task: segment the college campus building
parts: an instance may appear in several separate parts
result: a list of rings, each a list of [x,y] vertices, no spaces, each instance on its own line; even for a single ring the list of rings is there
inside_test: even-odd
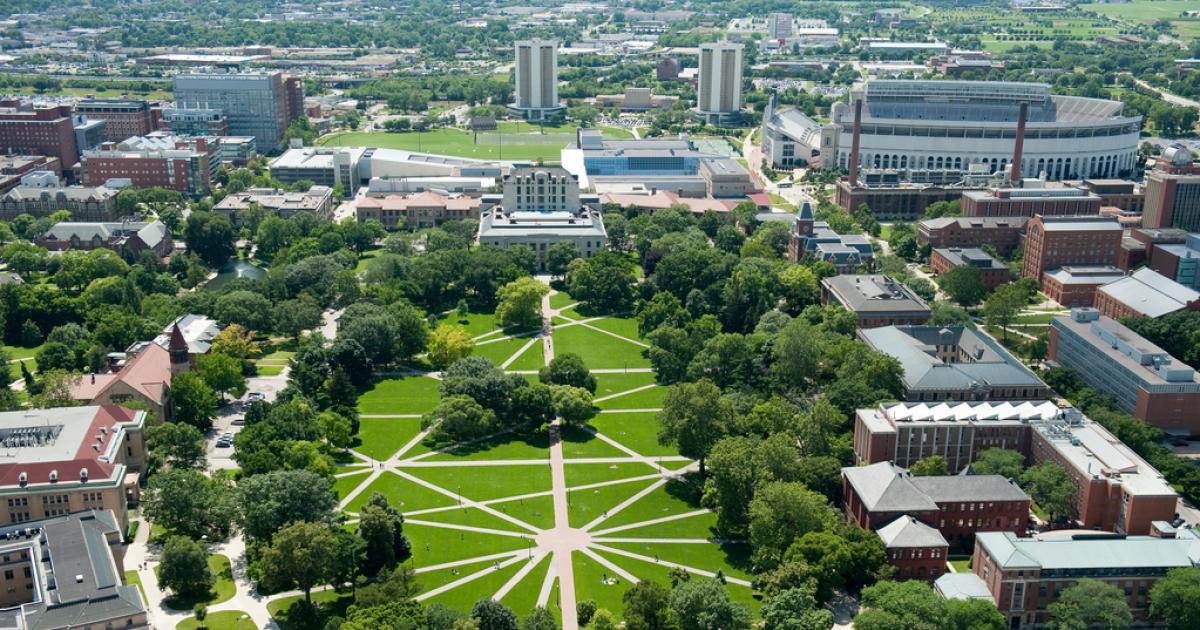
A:
[[[216,110],[225,116],[229,135],[254,137],[258,147],[266,151],[278,145],[291,122],[303,116],[304,85],[298,78],[288,77],[278,72],[201,72],[174,75],[173,90],[176,107],[187,110]]]
[[[168,108],[163,110],[162,121],[164,129],[175,135],[186,136],[190,135],[211,136],[230,136],[229,121],[222,110],[211,109]]]
[[[819,167],[832,161],[837,134],[834,127],[819,125],[801,111],[793,106],[776,107],[776,96],[773,91],[763,115],[762,132],[762,148],[763,156],[772,168],[787,169],[803,166]]]
[[[85,151],[81,161],[82,182],[88,186],[100,186],[111,180],[127,180],[136,188],[160,187],[192,196],[207,194],[219,165],[219,139],[208,137],[155,136],[133,137],[117,143],[105,143],[95,150]]]
[[[1143,226],[1154,228],[1171,227],[1184,229],[1189,232],[1200,232],[1200,163],[1193,163],[1190,149],[1181,145],[1174,145],[1165,150],[1153,169],[1146,173],[1145,207],[1143,213]]]
[[[858,337],[875,350],[898,360],[904,370],[903,380],[905,401],[931,401],[1031,400],[1046,398],[1050,389],[1030,370],[992,338],[974,329],[960,326],[885,326],[858,331]]]
[[[149,419],[147,413],[111,404],[46,409],[34,409],[0,413],[0,442],[9,454],[0,468],[0,523],[25,523],[90,510],[112,510],[123,532],[127,524],[128,505],[139,500],[138,474],[145,464],[144,429]]]
[[[430,191],[417,193],[359,197],[354,203],[357,219],[360,223],[369,220],[378,220],[387,230],[401,228],[412,230],[435,226],[449,220],[479,220],[484,203],[480,197],[461,194],[445,195]],[[489,208],[494,204],[488,203]]]
[[[888,462],[879,462],[872,465],[842,468],[842,507],[849,521],[867,529],[879,530],[902,516],[911,517],[934,529],[943,538],[942,543],[961,549],[972,549],[975,533],[981,531],[1008,531],[1023,535],[1028,529],[1030,498],[1014,481],[998,475],[913,476],[908,470]],[[913,577],[936,579],[939,573],[927,572]]]
[[[1180,238],[1176,242],[1153,243],[1148,246],[1146,258],[1148,266],[1164,276],[1192,289],[1200,289],[1200,234],[1191,234],[1178,230]],[[1135,237],[1142,230],[1134,230]]]
[[[972,464],[982,450],[994,447],[1022,452],[1030,466],[1052,461],[1067,470],[1077,488],[1076,505],[1080,526],[1126,534],[1146,534],[1154,521],[1173,521],[1178,497],[1159,472],[1101,426],[1084,417],[1079,410],[1042,400],[1019,402],[884,403],[875,408],[857,410],[853,444],[856,458],[862,465],[890,461],[904,468],[934,454],[946,459],[951,473],[958,473]]]
[[[1104,316],[1094,309],[1074,309],[1070,315],[1052,319],[1049,331],[1048,359],[1062,366],[1073,368],[1085,382],[1100,391],[1113,395],[1122,410],[1143,421],[1171,433],[1190,435],[1200,434],[1200,382],[1193,369],[1112,318]]]
[[[858,329],[898,325],[921,325],[928,321],[930,314],[929,306],[907,286],[885,275],[839,275],[823,279],[821,283],[821,294],[822,304],[839,304],[856,315]]]
[[[1026,225],[1026,232],[1022,276],[1041,280],[1043,272],[1065,266],[1096,265],[1112,265],[1118,261],[1124,231],[1120,224],[1113,219],[1096,216],[1062,217],[1034,215]]]
[[[125,258],[134,260],[142,251],[150,251],[160,258],[168,257],[173,253],[174,245],[171,232],[165,224],[157,220],[150,222],[59,222],[33,240],[37,245],[51,251],[110,249]]]
[[[35,217],[46,217],[60,210],[66,210],[71,213],[73,219],[80,221],[111,221],[118,218],[116,196],[118,191],[101,186],[97,187],[59,187],[49,188],[26,186],[22,185],[12,189],[0,197],[0,219],[11,220],[22,214],[29,214]]]
[[[917,239],[920,244],[928,244],[933,248],[980,248],[986,245],[992,246],[999,254],[1006,256],[1012,253],[1021,242],[1027,217],[941,217],[921,221],[918,225]]]
[[[77,102],[74,107],[74,113],[86,115],[88,118],[104,120],[106,124],[104,140],[108,142],[119,142],[131,137],[144,136],[156,130],[156,118],[149,103],[144,100],[124,100],[88,99]]]
[[[965,266],[973,267],[979,270],[982,283],[989,291],[1011,279],[1011,271],[1006,264],[980,249],[976,248],[936,248],[931,250],[929,263],[932,275],[937,276],[947,272],[956,267]]]
[[[544,120],[551,114],[561,111],[564,107],[558,98],[558,71],[557,66],[558,40],[520,40],[514,43],[515,55],[515,85],[514,90],[515,102],[509,107],[516,113],[531,121]]]
[[[0,555],[3,559],[3,577],[0,581],[0,626],[25,630],[93,629],[114,628],[141,630],[151,627],[138,585],[123,584],[124,568],[123,527],[111,509],[89,508],[76,513],[0,527]]]
[[[699,73],[697,89],[697,103],[696,114],[707,124],[725,124],[740,114],[742,103],[743,54],[743,45],[727,42],[710,42],[701,44],[699,54]]]
[[[1115,319],[1126,317],[1145,317],[1156,318],[1181,310],[1200,310],[1200,292],[1177,282],[1149,268],[1141,268],[1129,276],[1099,287],[1096,292],[1094,305],[1101,315]]]
[[[329,220],[333,219],[332,196],[332,189],[327,186],[314,185],[308,191],[296,192],[270,188],[250,188],[238,193],[232,193],[227,195],[213,207],[213,212],[225,215],[235,227],[240,227],[242,223],[241,213],[252,205],[257,205],[269,214],[286,219],[300,212],[310,212],[319,217]]]
[[[158,423],[172,419],[173,409],[170,394],[170,384],[174,374],[190,370],[193,364],[189,345],[178,326],[173,326],[166,347],[157,343],[133,344],[131,356],[114,366],[115,371],[81,376],[70,384],[70,396],[81,405],[105,405],[118,404],[130,400],[137,400],[148,408],[151,419]]]
[[[1035,215],[1056,216],[1098,215],[1103,204],[1100,196],[1078,188],[1060,186],[1048,187],[1043,185],[1027,187],[993,187],[986,190],[963,192],[961,202],[962,215],[966,217],[1009,217],[1016,216],[1031,217]]]
[[[976,545],[971,565],[977,586],[969,586],[968,592],[986,591],[1013,629],[1043,627],[1048,618],[1047,609],[1063,591],[1085,578],[1097,579],[1117,587],[1123,594],[1137,624],[1146,623],[1151,587],[1172,569],[1197,566],[1200,562],[1200,537],[1191,529],[1175,529],[1163,522],[1160,530],[1149,536],[1118,536],[1094,532],[1066,531],[1046,532],[1025,539],[1010,532],[981,532],[976,538]]]
[[[269,169],[272,176],[285,184],[293,184],[300,181],[306,181],[333,189],[340,183],[345,197],[353,197],[364,179],[369,179],[370,168],[364,163],[364,156],[371,150],[361,147],[292,147],[270,162]]]
[[[839,235],[830,228],[827,222],[815,220],[811,204],[805,200],[791,227],[788,254],[793,263],[813,259],[828,261],[842,274],[852,274],[862,267],[871,267],[874,261],[874,250],[870,239],[860,234]]]
[[[27,105],[17,100],[0,100],[0,153],[50,156],[57,159],[56,174],[61,176],[78,162],[79,151],[76,141],[72,108],[68,104],[49,107]]]
[[[1086,307],[1094,304],[1097,292],[1102,287],[1126,278],[1124,270],[1112,265],[1070,265],[1049,270],[1042,274],[1040,288],[1049,299],[1065,307]]]
[[[502,203],[490,208],[481,215],[477,244],[495,246],[505,249],[518,245],[530,247],[538,257],[540,267],[544,269],[546,253],[554,244],[573,243],[584,258],[590,257],[603,251],[607,244],[607,236],[600,212],[581,203],[578,179],[562,167],[520,167],[513,170],[504,177]]]

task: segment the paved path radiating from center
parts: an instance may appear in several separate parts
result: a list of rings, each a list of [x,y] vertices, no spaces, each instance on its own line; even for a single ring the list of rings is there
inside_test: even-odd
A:
[[[561,439],[561,419],[555,419],[550,429],[550,457],[555,527],[550,534],[555,539],[564,537],[556,534],[567,534],[570,528],[563,451]],[[560,603],[563,630],[578,630],[578,626],[571,545],[569,541],[560,541],[566,544],[554,545],[553,562],[559,579]],[[547,293],[542,300],[544,362],[548,366],[554,357],[550,299]]]

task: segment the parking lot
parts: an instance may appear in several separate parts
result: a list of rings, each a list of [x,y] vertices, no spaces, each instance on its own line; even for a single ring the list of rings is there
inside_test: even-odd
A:
[[[213,429],[205,436],[207,453],[210,469],[214,470],[239,468],[237,464],[232,458],[234,451],[232,445],[222,446],[224,436],[234,437],[242,429],[245,411],[254,397],[259,397],[267,401],[273,401],[281,389],[286,386],[286,370],[282,374],[275,376],[254,377],[247,380],[247,393],[239,399],[229,401],[220,407],[213,423]]]

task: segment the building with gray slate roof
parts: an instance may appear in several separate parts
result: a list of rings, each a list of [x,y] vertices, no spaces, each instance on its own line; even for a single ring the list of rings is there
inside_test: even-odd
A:
[[[1013,481],[997,475],[914,476],[907,470],[886,461],[870,465],[843,468],[843,508],[850,520],[865,528],[878,530],[902,516],[912,517],[935,529],[952,544],[969,548],[976,531],[1010,531],[1023,534],[1027,529],[1030,498]]]
[[[874,260],[874,250],[869,239],[862,235],[854,234],[842,235],[835,232],[830,228],[827,222],[815,220],[811,204],[805,201],[796,216],[790,232],[788,257],[795,262],[811,259],[823,260],[832,264],[841,273],[851,274],[863,267],[872,267]]]
[[[67,210],[76,221],[105,221],[117,218],[116,190],[103,187],[69,187],[47,188],[21,185],[12,189],[0,197],[0,220],[11,220],[22,214],[29,214],[35,217],[46,217],[60,210]]]
[[[3,559],[0,590],[0,627],[27,630],[56,630],[70,628],[112,628],[141,629],[150,627],[144,604],[136,585],[122,585],[122,531],[112,511],[91,510],[70,515],[0,527],[0,549]]]
[[[930,316],[930,307],[907,286],[885,275],[841,275],[822,279],[821,284],[822,304],[839,304],[856,315],[858,329],[894,325],[918,325],[926,323]]]
[[[885,546],[888,562],[896,568],[895,579],[909,579],[935,580],[945,573],[948,556],[949,544],[938,530],[910,516],[902,516],[876,531]]]
[[[173,252],[174,244],[170,230],[161,221],[145,222],[64,222],[56,224],[35,239],[36,244],[52,251],[61,251],[70,249],[91,250],[102,248],[110,249],[125,257],[136,257],[141,251],[151,251],[160,257],[167,257]]]
[[[1127,317],[1145,317],[1156,318],[1181,310],[1200,310],[1200,292],[1173,280],[1152,269],[1143,268],[1136,271],[1130,276],[1099,287],[1096,292],[1094,305],[1102,315],[1116,319]]]
[[[947,327],[925,326],[885,326],[858,331],[858,337],[874,349],[898,359],[904,371],[903,381],[906,401],[1000,400],[1025,400],[1045,398],[1050,390],[1037,376],[991,337],[975,329],[958,326]]]
[[[982,532],[977,536],[971,571],[982,581],[1010,628],[1045,627],[1048,606],[1055,602],[1063,591],[1084,578],[1100,579],[1121,589],[1138,627],[1147,620],[1150,589],[1172,569],[1200,566],[1200,535],[1188,528],[1174,530],[1168,527],[1153,536],[1118,536],[1096,532],[1073,530],[1047,532],[1033,537],[1022,538],[1010,532]]]

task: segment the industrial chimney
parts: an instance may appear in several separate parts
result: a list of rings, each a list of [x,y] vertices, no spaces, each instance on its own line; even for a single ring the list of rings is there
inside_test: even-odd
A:
[[[1028,110],[1029,106],[1027,102],[1021,102],[1020,107],[1013,156],[1010,173],[1010,184],[1016,186],[1020,181],[1022,176],[1021,169],[1021,163],[1023,156],[1023,146]]]
[[[859,154],[861,127],[862,99],[856,99],[854,103],[854,114],[852,136],[852,142],[849,167],[849,183],[851,188],[856,187],[858,180]]]

